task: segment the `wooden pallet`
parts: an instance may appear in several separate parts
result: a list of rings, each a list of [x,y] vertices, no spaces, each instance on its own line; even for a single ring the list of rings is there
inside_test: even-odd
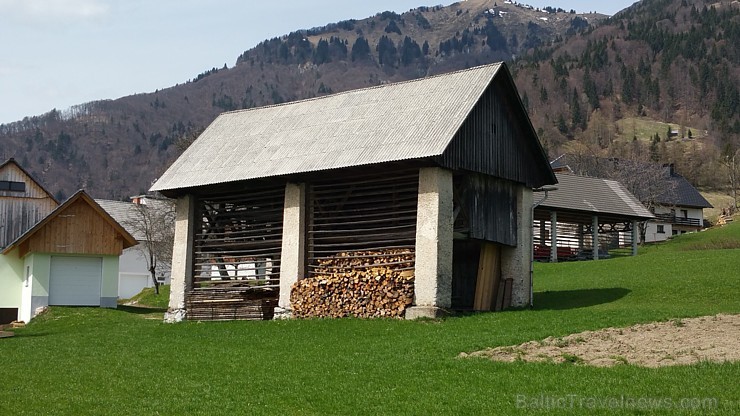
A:
[[[245,290],[241,288],[209,288],[189,291],[186,296],[187,320],[214,321],[243,320],[268,320],[273,318],[278,299],[277,291],[265,291]]]

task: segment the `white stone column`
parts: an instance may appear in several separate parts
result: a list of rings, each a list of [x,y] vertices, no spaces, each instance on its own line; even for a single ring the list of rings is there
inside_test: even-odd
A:
[[[419,183],[416,230],[415,265],[415,299],[414,306],[406,310],[406,319],[413,319],[423,317],[438,317],[444,312],[439,308],[449,308],[451,304],[453,236],[453,177],[451,171],[440,168],[421,168],[419,174]]]
[[[633,220],[631,224],[632,226],[632,232],[631,230],[632,238],[632,256],[636,256],[638,253],[638,242],[639,238],[638,221],[634,220]]]
[[[305,277],[306,269],[305,253],[306,235],[306,184],[299,184],[287,183],[285,189],[285,197],[281,256],[280,273],[280,290],[278,307],[283,309],[275,313],[284,313],[291,310],[290,298],[291,288],[294,283]]]
[[[192,288],[193,268],[192,264],[195,214],[195,204],[196,198],[192,195],[185,195],[177,199],[176,206],[176,217],[171,272],[171,290],[168,310],[165,316],[165,322],[178,322],[185,318],[185,292]]]
[[[555,264],[558,260],[557,251],[558,238],[557,233],[557,212],[552,210],[551,215],[551,240],[550,257],[550,261]]]
[[[516,222],[517,228],[516,241],[517,245],[513,247],[503,246],[501,264],[502,279],[512,278],[511,307],[523,307],[530,304],[531,296],[530,288],[531,282],[531,259],[533,247],[532,235],[533,219],[532,215],[533,193],[531,189],[524,186],[519,186],[516,195]],[[544,239],[540,243],[544,245]],[[544,221],[539,222],[544,225]]]
[[[593,260],[599,260],[599,237],[598,226],[599,224],[597,215],[594,215],[592,221],[592,229],[593,247],[593,251],[592,256]]]

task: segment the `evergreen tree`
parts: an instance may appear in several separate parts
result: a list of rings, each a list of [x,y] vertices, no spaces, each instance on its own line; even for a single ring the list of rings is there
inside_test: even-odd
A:
[[[583,114],[581,109],[580,102],[577,90],[574,87],[571,105],[572,119],[572,128],[580,127],[585,130],[585,118]]]
[[[329,50],[329,42],[323,38],[320,39],[314,52],[313,60],[314,64],[319,65],[326,63],[331,62]]]
[[[354,61],[358,60],[367,59],[370,57],[370,47],[368,42],[363,36],[359,36],[353,45],[351,51],[351,60]]]
[[[421,48],[419,47],[418,43],[411,39],[410,37],[406,36],[401,47],[401,61],[402,65],[407,66],[421,58],[422,54]]]
[[[383,35],[380,39],[376,49],[378,53],[378,59],[380,65],[396,67],[398,60],[398,51],[395,45],[392,40],[387,37],[388,36]]]

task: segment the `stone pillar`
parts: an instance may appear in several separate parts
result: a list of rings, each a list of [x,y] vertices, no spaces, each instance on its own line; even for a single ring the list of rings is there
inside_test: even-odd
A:
[[[593,251],[592,256],[593,260],[599,260],[599,243],[598,220],[598,216],[594,214],[592,221],[592,225]]]
[[[414,306],[406,310],[406,319],[413,319],[423,317],[435,318],[443,314],[442,308],[448,308],[451,304],[453,235],[453,177],[451,171],[440,168],[421,168],[419,176],[415,257],[415,299]]]
[[[305,277],[306,269],[305,253],[306,235],[306,184],[299,184],[287,183],[285,189],[285,197],[281,256],[280,273],[280,290],[277,315],[289,316],[291,308],[290,299],[291,288],[294,283]]]
[[[177,199],[176,206],[176,217],[171,272],[171,290],[168,310],[164,318],[166,322],[178,322],[184,319],[186,314],[185,307],[185,292],[192,288],[193,270],[193,246],[195,215],[195,204],[196,198],[192,195],[185,195]]]
[[[547,234],[546,229],[546,222],[543,220],[538,220],[539,226],[539,244],[543,246],[546,245]]]
[[[632,233],[631,231],[632,237],[632,255],[635,256],[638,254],[638,244],[639,236],[638,221],[634,220],[633,220],[631,224],[632,224]]]
[[[531,300],[531,272],[533,251],[533,210],[533,191],[525,186],[519,186],[516,195],[516,239],[517,245],[514,247],[504,246],[502,250],[501,267],[501,275],[503,279],[512,278],[511,307],[524,307],[529,305]],[[543,238],[541,245],[545,242]],[[539,222],[544,225],[544,221]]]
[[[550,261],[555,264],[558,260],[557,251],[557,212],[552,210],[551,215],[551,240],[550,257]]]

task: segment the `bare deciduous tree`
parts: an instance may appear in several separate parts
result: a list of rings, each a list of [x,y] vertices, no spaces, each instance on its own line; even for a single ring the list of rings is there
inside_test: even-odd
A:
[[[676,196],[676,183],[671,179],[672,168],[655,163],[639,160],[627,160],[611,158],[601,158],[583,154],[568,157],[568,165],[576,174],[614,180],[620,183],[641,202],[649,211],[654,212],[658,206],[672,206]],[[647,226],[647,220],[639,224],[640,240],[644,243]]]
[[[740,187],[740,147],[733,146],[732,144],[727,144],[723,150],[719,160],[722,166],[723,166],[727,169],[728,181],[734,204],[733,211],[739,207],[738,202],[738,191]]]
[[[142,253],[155,288],[155,293],[159,295],[159,282],[156,277],[158,272],[163,273],[169,270],[171,265],[175,223],[175,205],[172,201],[161,199],[148,199],[146,203],[134,204],[135,214],[129,218],[124,226],[132,232],[140,241],[138,248]]]

